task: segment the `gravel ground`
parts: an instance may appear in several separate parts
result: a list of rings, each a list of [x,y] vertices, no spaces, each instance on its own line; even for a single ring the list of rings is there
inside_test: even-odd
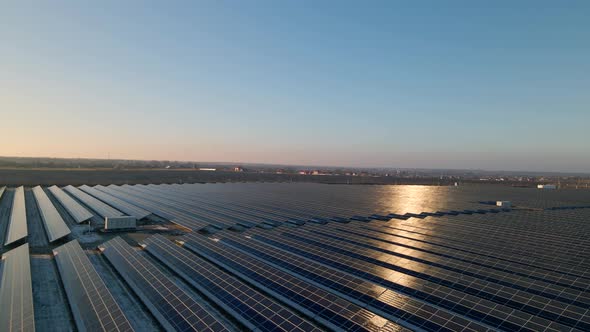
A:
[[[69,308],[67,300],[53,257],[49,255],[33,255],[31,258],[31,268],[35,319],[36,331],[73,331],[75,327]]]

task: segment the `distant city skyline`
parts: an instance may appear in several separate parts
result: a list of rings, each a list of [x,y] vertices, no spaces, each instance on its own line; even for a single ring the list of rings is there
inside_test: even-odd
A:
[[[467,1],[400,3],[380,0],[368,3],[341,1],[164,2],[157,4],[109,1],[99,3],[66,1],[3,3],[0,13],[0,114],[3,138],[0,142],[0,156],[206,161],[329,166],[534,171],[590,172],[590,42],[590,3],[583,1],[558,2],[534,1],[479,3]]]

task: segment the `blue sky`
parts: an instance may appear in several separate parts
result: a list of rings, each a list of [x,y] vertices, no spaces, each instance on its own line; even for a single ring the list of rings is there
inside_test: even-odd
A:
[[[0,141],[0,155],[195,160],[330,165],[521,170],[590,171],[590,4],[586,1],[480,1],[167,1],[155,2],[133,1],[7,1],[0,4],[0,109],[4,134],[12,139]]]

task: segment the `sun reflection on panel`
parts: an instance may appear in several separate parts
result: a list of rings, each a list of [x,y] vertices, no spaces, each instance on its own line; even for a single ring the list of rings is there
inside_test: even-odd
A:
[[[419,214],[423,212],[434,212],[450,209],[449,192],[452,188],[446,187],[422,186],[411,185],[413,186],[383,186],[379,201],[375,203],[384,212],[400,214],[410,213]],[[435,232],[441,226],[438,221],[428,217],[424,219],[416,218],[409,218],[408,220],[394,219],[384,224],[377,221],[371,223],[371,228],[379,228],[389,226],[381,229],[389,234],[374,234],[378,237],[388,241],[388,242],[375,241],[381,248],[397,254],[405,255],[418,259],[432,260],[433,257],[418,249],[432,249],[432,246],[426,243],[412,240],[422,238],[422,236],[406,232],[412,230],[416,227],[427,227],[429,232]],[[384,278],[414,289],[423,289],[425,281],[419,278],[408,275],[404,273],[385,268],[378,268],[377,274]],[[398,257],[384,252],[378,259],[403,268],[422,273],[428,273],[429,266],[411,259]]]

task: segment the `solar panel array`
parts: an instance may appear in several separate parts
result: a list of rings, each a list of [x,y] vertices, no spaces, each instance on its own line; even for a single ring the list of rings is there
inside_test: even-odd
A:
[[[12,206],[7,235],[5,245],[8,245],[27,237],[28,233],[27,226],[27,220],[25,202],[24,188],[22,186],[15,189]]]
[[[250,329],[264,331],[322,331],[285,307],[269,298],[232,276],[227,274],[212,264],[186,250],[182,249],[160,235],[154,235],[146,240],[144,244],[148,251],[162,262],[181,276],[198,290],[205,294],[217,304]]]
[[[26,243],[5,253],[2,257],[2,272],[0,284],[0,331],[35,331],[35,326],[33,302],[30,265],[29,252],[29,247]]]
[[[225,331],[226,327],[209,313],[203,306],[181,289],[160,270],[121,239],[118,237],[101,245],[101,250],[106,257],[148,308],[164,328],[169,331]]]
[[[81,331],[133,331],[132,327],[122,310],[80,246],[76,239],[53,250],[58,269],[67,295],[71,311],[74,317],[77,329]]]
[[[235,330],[274,331],[590,331],[590,223],[590,192],[558,190],[547,194],[540,191],[490,187],[476,190],[472,188],[341,186],[300,184],[229,184],[124,185],[67,187],[70,194],[60,192],[82,208],[90,207],[105,215],[110,209],[132,215],[146,215],[135,233],[103,234],[77,225],[76,240],[52,250],[77,330],[104,330],[161,329],[171,331]],[[0,276],[3,280],[23,267],[9,262],[9,258],[0,263]],[[43,220],[45,203],[52,204],[39,186],[33,189]],[[14,298],[0,294],[0,323],[7,321],[3,308]],[[35,216],[29,209],[29,242],[35,234]],[[491,205],[495,200],[513,200],[512,210]],[[33,288],[43,274],[33,275]],[[39,246],[32,249],[39,253],[48,248]],[[25,277],[17,289],[27,285]],[[154,320],[144,324],[137,319]],[[170,222],[185,228],[171,227]]]
[[[98,190],[106,193],[113,196],[142,208],[156,215],[169,220],[173,220],[174,216],[164,212],[155,205],[154,205],[149,202],[117,190],[118,186],[110,186],[106,187],[99,185],[93,187]]]
[[[52,194],[68,212],[74,219],[78,223],[86,221],[92,218],[93,214],[67,194],[60,188],[56,186],[52,186],[47,189],[52,193]]]
[[[124,201],[108,194],[91,187],[84,185],[79,187],[79,189],[112,206],[130,216],[132,216],[138,219],[143,219],[152,213],[141,208]]]
[[[114,208],[95,198],[77,188],[73,186],[69,185],[63,189],[89,207],[99,215],[105,218],[110,218],[123,216],[124,214]]]
[[[57,210],[40,185],[32,189],[41,216],[50,242],[53,242],[70,234],[70,230]]]
[[[288,304],[319,324],[334,330],[354,331],[385,330],[404,330],[401,326],[362,307],[337,296],[311,283],[307,283],[286,272],[227,247],[200,236],[189,235],[185,240],[184,246],[254,285],[258,288]]]

